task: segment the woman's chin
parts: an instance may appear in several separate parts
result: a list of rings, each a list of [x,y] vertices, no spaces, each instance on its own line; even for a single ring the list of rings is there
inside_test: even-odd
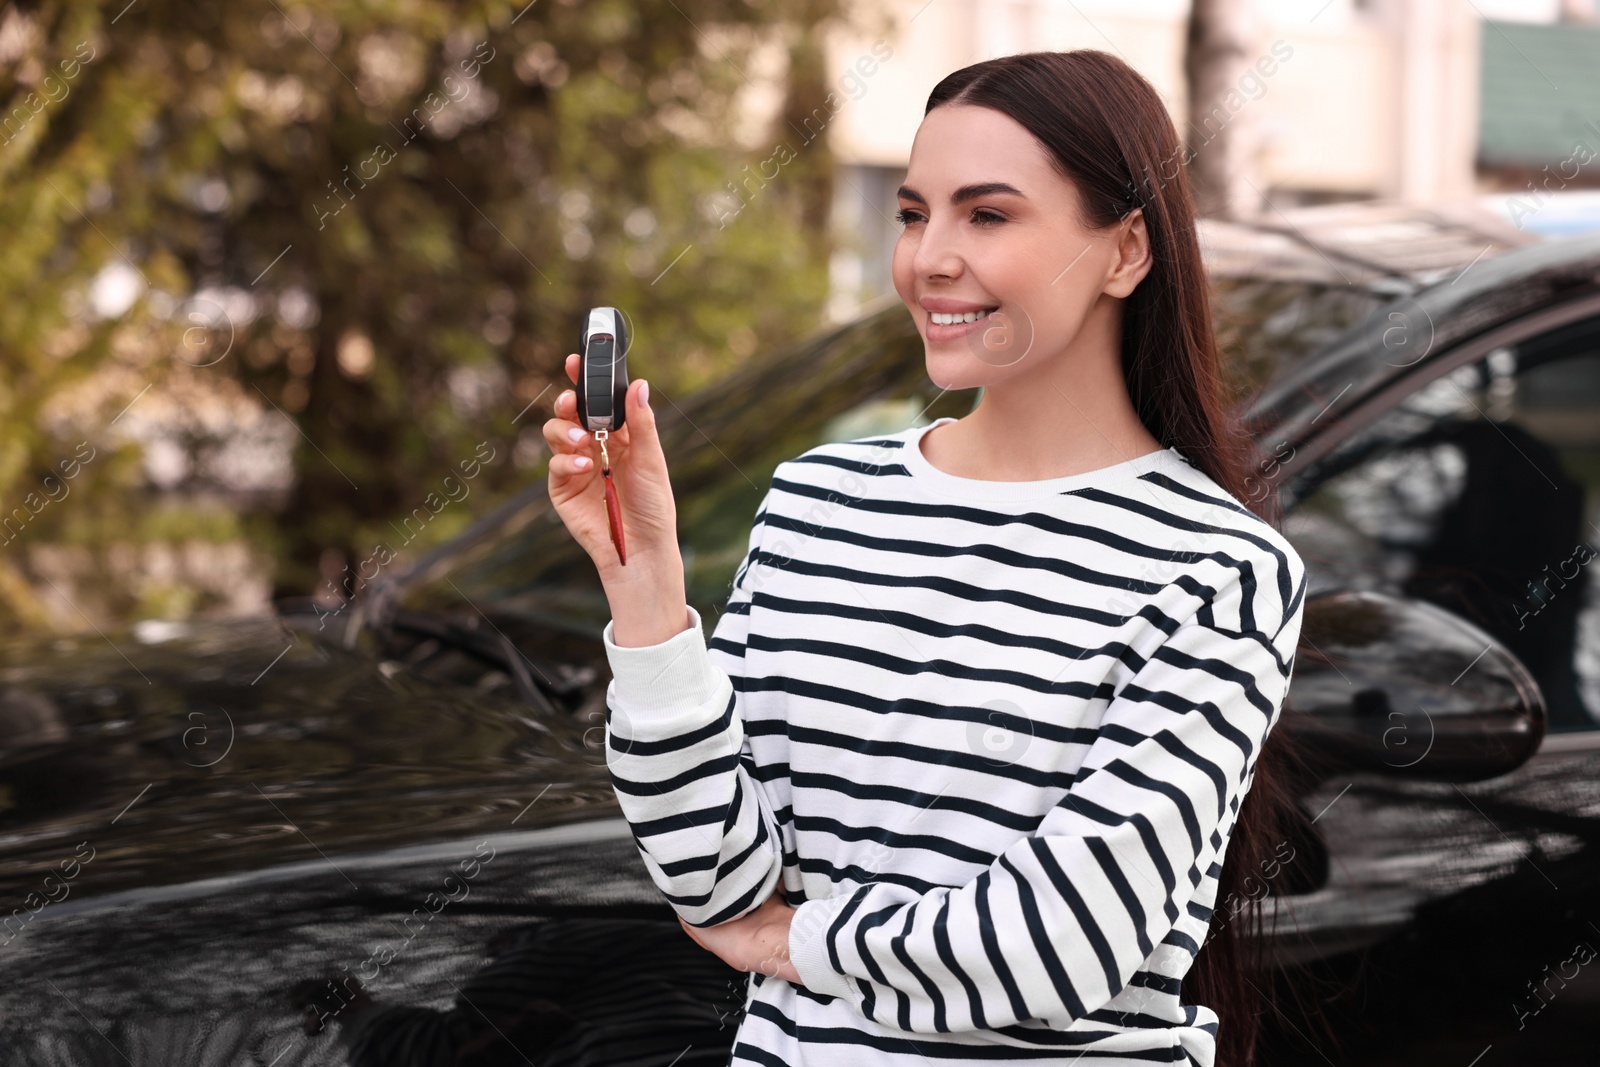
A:
[[[940,353],[930,347],[926,353],[925,366],[928,377],[939,388],[946,391],[959,391],[979,388],[987,384],[987,379],[993,375],[984,373],[988,368],[974,365],[974,361],[970,355],[964,353],[959,356]]]

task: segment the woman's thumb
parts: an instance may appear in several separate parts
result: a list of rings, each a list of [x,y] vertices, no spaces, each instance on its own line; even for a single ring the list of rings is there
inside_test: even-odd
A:
[[[640,379],[636,387],[630,390],[632,396],[628,401],[627,423],[631,426],[638,426],[638,431],[629,435],[633,445],[644,444],[647,450],[659,456],[662,452],[656,432],[656,422],[654,413],[648,402],[649,386],[647,379]]]

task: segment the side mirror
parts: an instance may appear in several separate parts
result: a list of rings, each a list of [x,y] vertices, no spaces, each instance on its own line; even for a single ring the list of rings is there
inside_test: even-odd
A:
[[[1546,731],[1546,703],[1534,678],[1514,655],[1482,630],[1435,605],[1371,592],[1341,591],[1308,598],[1284,722],[1311,768],[1325,773],[1368,771],[1433,781],[1468,782],[1496,777],[1519,767],[1536,752]]]

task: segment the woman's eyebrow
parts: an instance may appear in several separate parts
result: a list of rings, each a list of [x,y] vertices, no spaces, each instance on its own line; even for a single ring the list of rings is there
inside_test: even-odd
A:
[[[984,196],[998,194],[1010,194],[1025,198],[1025,194],[1010,184],[1002,182],[986,182],[962,186],[953,192],[950,199],[951,204],[956,205],[968,200]],[[921,194],[907,186],[902,185],[896,193],[899,198],[926,205],[927,201]]]

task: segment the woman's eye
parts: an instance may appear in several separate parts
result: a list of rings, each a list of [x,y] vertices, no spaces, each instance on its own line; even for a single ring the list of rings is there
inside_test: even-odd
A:
[[[973,212],[972,221],[978,226],[992,226],[1006,221],[1004,217],[992,211],[985,209],[978,209]],[[901,209],[894,216],[895,221],[903,226],[924,220],[919,212]]]

